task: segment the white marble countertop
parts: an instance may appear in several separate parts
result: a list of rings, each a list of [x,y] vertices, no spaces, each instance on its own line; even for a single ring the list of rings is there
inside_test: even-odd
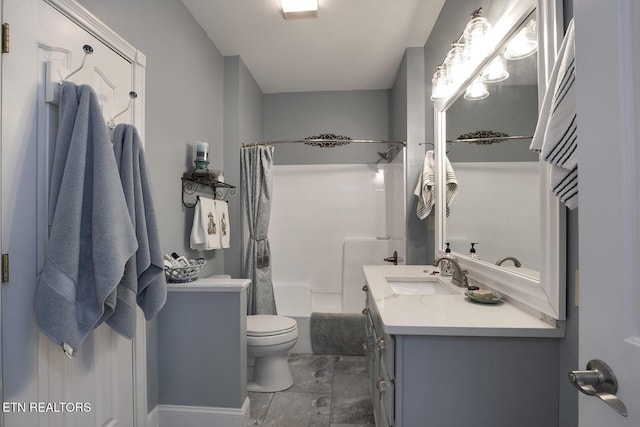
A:
[[[396,266],[376,265],[377,266],[362,266],[370,293],[375,303],[375,309],[379,312],[385,333],[396,335],[478,336],[521,337],[564,337],[564,327],[551,325],[509,302],[508,298],[497,304],[483,304],[470,301],[464,294],[466,289],[451,284],[450,278],[429,275],[436,267],[423,265],[400,265]],[[387,281],[388,277],[405,278],[409,281],[423,279],[440,281],[453,294],[433,295],[405,294],[395,294]]]
[[[214,277],[200,278],[195,281],[187,283],[167,283],[167,290],[169,293],[174,292],[224,292],[229,293],[236,292],[240,292],[248,287],[251,282],[249,279],[233,279],[226,277]]]

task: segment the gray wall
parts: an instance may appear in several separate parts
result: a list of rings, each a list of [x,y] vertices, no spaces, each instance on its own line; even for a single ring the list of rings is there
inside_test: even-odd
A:
[[[338,91],[265,94],[263,107],[264,115],[264,140],[279,140],[302,139],[306,137],[329,133],[346,136],[356,139],[389,140],[389,90],[364,90],[362,91]],[[383,151],[386,145],[379,144],[352,144],[344,146],[328,148],[313,147],[302,144],[275,144],[274,160],[275,164],[346,164],[375,163],[379,158],[375,151]]]
[[[224,83],[224,152],[225,180],[239,188],[236,194],[228,198],[229,204],[229,217],[233,221],[230,248],[225,250],[224,267],[224,272],[235,278],[243,277],[243,254],[242,247],[244,240],[242,223],[244,216],[244,208],[240,186],[241,182],[240,165],[240,149],[243,143],[262,140],[263,128],[263,93],[243,61],[239,56],[231,56],[224,59],[225,68]]]
[[[188,239],[193,211],[182,206],[180,196],[180,177],[191,165],[187,143],[208,137],[212,143],[212,168],[219,169],[223,166],[221,152],[223,109],[223,57],[179,0],[80,0],[81,4],[147,56],[146,87],[146,155],[153,184],[153,194],[158,218],[161,244],[165,252],[174,251],[194,255],[188,248]],[[157,353],[157,327],[151,321],[148,326],[148,410],[154,408],[158,402]],[[223,256],[221,250],[207,255],[209,273],[223,271]]]
[[[188,169],[193,167],[191,150],[188,144],[203,139],[210,139],[211,169],[222,169],[223,113],[223,85],[224,59],[215,46],[181,2],[173,0],[113,0],[108,2],[96,0],[80,0],[83,5],[147,56],[146,84],[146,154],[152,179],[162,247],[165,252],[173,251],[193,257],[199,254],[189,249],[189,235],[194,210],[183,207],[180,200],[181,184],[180,177]],[[204,273],[223,272],[223,255],[221,251],[209,251],[202,254],[209,260]]]
[[[406,140],[406,221],[406,264],[423,264],[434,257],[433,236],[432,221],[421,221],[416,215],[417,199],[413,193],[422,167],[426,147],[424,143],[431,140],[431,136],[425,136],[425,114],[424,51],[420,48],[408,48],[403,57],[391,91],[391,114],[392,138]]]

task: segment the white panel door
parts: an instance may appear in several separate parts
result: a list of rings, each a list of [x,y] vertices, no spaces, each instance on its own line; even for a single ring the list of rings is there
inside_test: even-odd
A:
[[[12,24],[11,53],[3,55],[2,100],[2,252],[11,254],[10,281],[2,285],[2,361],[4,420],[6,426],[133,426],[140,417],[136,412],[135,375],[136,346],[104,325],[96,329],[86,340],[73,359],[67,358],[60,348],[39,331],[35,321],[33,308],[38,274],[44,264],[47,239],[48,181],[57,125],[58,106],[45,102],[45,64],[51,60],[61,79],[80,66],[83,58],[83,45],[89,44],[95,52],[88,56],[83,69],[68,80],[91,85],[98,94],[105,121],[124,110],[129,102],[129,92],[134,86],[136,70],[132,61],[124,58],[101,41],[108,32],[102,31],[100,40],[43,0],[4,0],[4,19]],[[53,1],[64,10],[80,9],[76,2],[65,0]],[[132,123],[134,108],[119,116],[117,120]],[[90,20],[84,26],[92,27],[97,23]]]
[[[627,407],[628,417],[622,416],[598,398],[581,394],[579,402],[579,427],[636,427],[640,425],[640,150],[640,28],[637,24],[640,17],[640,4],[634,0],[603,1],[599,0],[575,0],[574,5],[576,32],[576,62],[577,112],[579,143],[579,238],[580,280],[579,369],[583,370],[590,359],[600,359],[611,367],[618,381],[618,396]]]

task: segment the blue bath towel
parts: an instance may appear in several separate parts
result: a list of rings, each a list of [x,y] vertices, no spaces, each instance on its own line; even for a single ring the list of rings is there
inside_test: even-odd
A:
[[[79,86],[66,81],[61,88],[57,137],[52,166],[50,190],[50,232],[45,265],[39,278],[35,304],[37,322],[44,333],[57,343],[62,345],[67,355],[73,355],[92,329],[110,316],[115,306],[116,287],[122,278],[126,263],[137,250],[136,236],[127,208],[108,132],[96,95],[89,86]]]
[[[147,320],[157,314],[166,301],[166,284],[163,265],[163,254],[160,243],[156,217],[152,198],[151,183],[148,172],[141,140],[135,127],[127,124],[120,124],[114,130],[113,148],[130,217],[135,229],[138,247],[136,252],[127,263],[124,276],[117,289],[117,303],[114,314],[106,321],[117,332],[126,337],[133,338],[135,334],[136,320],[136,303],[141,307]]]

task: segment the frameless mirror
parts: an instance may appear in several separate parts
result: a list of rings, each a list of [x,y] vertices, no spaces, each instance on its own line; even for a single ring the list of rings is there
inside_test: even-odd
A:
[[[555,36],[555,24],[543,19],[534,1],[519,2],[508,10],[494,27],[495,36],[493,53],[483,60],[449,97],[436,103],[435,145],[438,183],[436,252],[441,255],[446,241],[451,244],[452,251],[471,278],[498,290],[517,302],[554,319],[564,319],[563,242],[559,232],[562,220],[561,209],[548,191],[546,167],[529,148],[537,121],[538,109],[546,81],[548,50],[539,40],[549,40],[549,34]],[[445,154],[451,164],[458,183],[457,194],[449,207],[448,217],[443,206],[445,190]],[[469,252],[474,242],[476,253]],[[543,33],[532,37],[536,30]]]

